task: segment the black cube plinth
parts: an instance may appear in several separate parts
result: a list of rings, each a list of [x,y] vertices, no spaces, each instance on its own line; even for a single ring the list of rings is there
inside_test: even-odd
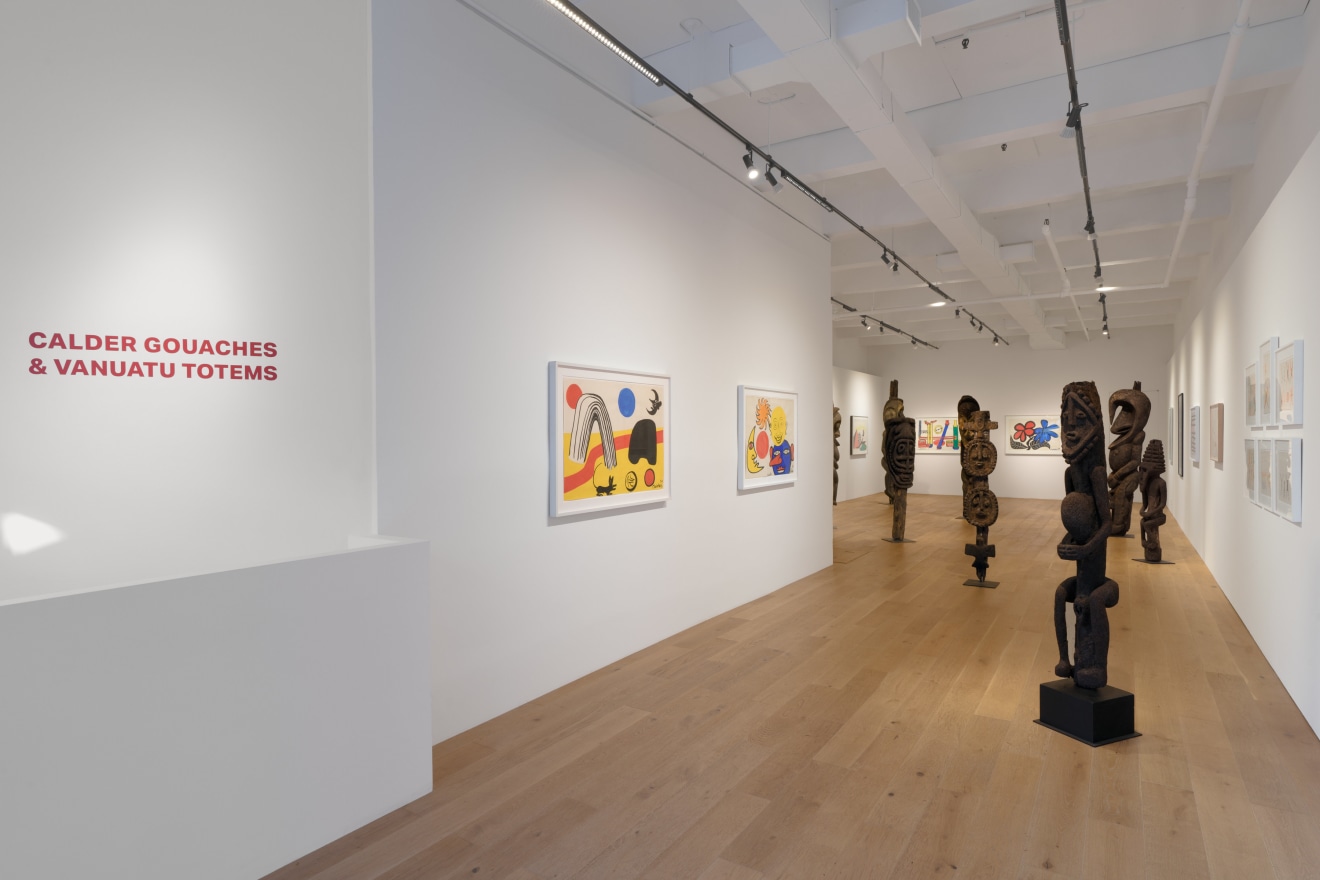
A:
[[[1040,684],[1040,718],[1035,722],[1092,746],[1098,746],[1140,736],[1134,729],[1134,694],[1108,685],[1094,690],[1079,687],[1069,678]]]

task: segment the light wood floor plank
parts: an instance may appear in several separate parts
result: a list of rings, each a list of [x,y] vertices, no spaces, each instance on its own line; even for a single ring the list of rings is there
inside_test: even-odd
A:
[[[971,568],[961,546],[973,539],[955,497],[911,496],[907,545],[888,544],[890,508],[879,495],[836,507],[835,565],[651,646],[433,748],[434,792],[273,873],[268,880],[417,880],[481,876],[523,880],[678,878],[702,880],[818,880],[947,877],[962,880],[1082,880],[1191,878],[1289,880],[1320,875],[1320,744],[1220,590],[1173,521],[1161,531],[1172,566],[1143,566],[1135,539],[1111,539],[1108,572],[1121,586],[1121,601],[1112,611],[1111,684],[1135,692],[1139,738],[1094,750],[1037,725],[1039,687],[1058,660],[1051,615],[1054,588],[1072,570],[1054,552],[1062,531],[1058,502],[1002,499],[989,591],[962,586]]]

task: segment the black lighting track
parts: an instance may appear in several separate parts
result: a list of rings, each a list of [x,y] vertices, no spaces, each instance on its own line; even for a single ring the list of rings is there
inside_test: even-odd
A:
[[[1087,218],[1085,229],[1092,244],[1094,255],[1094,277],[1098,280],[1102,278],[1101,264],[1095,225],[1086,159],[1081,111],[1085,105],[1080,102],[1072,48],[1066,0],[1054,0],[1060,41],[1063,47],[1070,92],[1070,102],[1065,126],[1075,130],[1075,136],[1080,174],[1082,179]],[[1102,306],[1105,298],[1101,295]]]
[[[830,300],[849,312],[856,313],[863,322],[863,326],[869,329],[869,321],[881,327],[880,333],[884,333],[885,330],[889,330],[902,337],[910,339],[915,344],[939,351],[939,347],[900,328],[868,314],[862,313],[855,307],[849,305],[831,295]]]
[[[655,84],[667,88],[744,146],[748,153],[761,157],[766,163],[767,169],[777,170],[781,177],[828,212],[835,214],[883,250],[882,258],[888,265],[890,257],[921,281],[932,291],[950,303],[958,303],[955,299],[923,275],[889,246],[839,209],[738,131],[613,36],[609,31],[568,0],[545,0]],[[964,307],[960,309],[983,328],[988,326]],[[1004,336],[991,328],[994,337],[1009,345]],[[1069,50],[1069,68],[1071,73],[1071,55]]]

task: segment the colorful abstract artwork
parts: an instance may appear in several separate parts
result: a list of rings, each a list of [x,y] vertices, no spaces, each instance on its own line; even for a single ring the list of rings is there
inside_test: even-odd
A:
[[[739,449],[739,489],[761,488],[795,482],[797,477],[797,395],[791,392],[773,391],[739,385],[739,414],[738,427]]]
[[[916,453],[940,453],[957,454],[961,446],[958,419],[956,415],[947,417],[923,418],[916,419]]]
[[[551,515],[556,517],[662,501],[670,497],[667,475],[669,377],[571,365],[553,361],[551,388],[552,447],[551,454]]]
[[[852,456],[865,456],[868,451],[868,416],[850,416],[850,451]]]
[[[1062,455],[1063,446],[1060,437],[1060,421],[1057,415],[1042,416],[1038,415],[1010,415],[1006,417],[1007,454],[1043,454]]]

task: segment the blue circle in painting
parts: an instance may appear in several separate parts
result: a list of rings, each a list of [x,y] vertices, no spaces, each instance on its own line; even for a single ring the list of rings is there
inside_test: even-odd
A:
[[[629,388],[624,388],[619,392],[618,401],[618,407],[622,416],[626,417],[631,417],[635,410],[636,403],[633,391]]]

